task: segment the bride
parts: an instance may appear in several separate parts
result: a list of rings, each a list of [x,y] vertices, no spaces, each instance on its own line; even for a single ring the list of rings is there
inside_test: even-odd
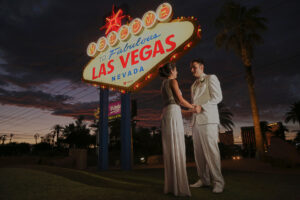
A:
[[[164,78],[161,88],[164,110],[163,108],[162,123],[161,125],[162,129],[162,143],[163,147],[164,169],[164,177],[165,181],[164,186],[164,193],[172,193],[176,196],[191,196],[188,181],[186,169],[186,164],[185,143],[183,122],[182,117],[180,105],[187,108],[192,112],[196,112],[196,107],[192,105],[183,98],[176,79],[177,77],[177,71],[176,67],[174,63],[168,63],[159,69],[160,76]]]

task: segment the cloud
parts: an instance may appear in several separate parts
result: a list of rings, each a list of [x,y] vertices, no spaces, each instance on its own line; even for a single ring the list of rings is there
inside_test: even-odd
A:
[[[71,100],[71,97],[70,97],[63,95],[51,95],[41,91],[11,91],[5,90],[0,88],[0,103],[4,105],[13,105],[25,107],[33,107],[43,109],[48,109],[50,110],[55,109],[62,108],[67,100]]]
[[[80,80],[82,68],[89,58],[85,55],[86,45],[100,34],[96,28],[93,32],[94,36],[90,37],[89,29],[86,22],[90,20],[90,12],[94,14],[98,13],[95,7],[88,8],[90,4],[85,3],[86,9],[72,2],[73,9],[62,9],[68,7],[67,2],[63,4],[58,1],[30,1],[26,2],[22,1],[17,2],[3,1],[0,5],[0,20],[1,28],[0,39],[1,59],[5,60],[7,64],[2,64],[1,68],[7,72],[6,76],[1,75],[3,79],[9,82],[26,88],[53,81],[63,79],[74,81]],[[69,19],[68,16],[74,16]],[[95,23],[94,27],[97,27]]]
[[[71,104],[65,102],[72,100],[73,98],[69,96],[63,95],[53,95],[40,91],[11,91],[5,90],[0,88],[0,103],[3,105],[11,105],[23,107],[32,107],[44,110],[51,110],[53,115],[61,116],[65,116],[77,118],[80,114],[86,116],[86,119],[92,119],[93,114],[98,105],[98,102],[79,103]]]
[[[104,34],[97,29],[103,25],[103,16],[111,10],[111,2],[103,2],[94,0],[83,2],[73,1],[43,0],[39,1],[33,0],[23,1],[0,1],[0,22],[1,26],[0,37],[0,103],[7,105],[14,105],[52,110],[54,115],[77,117],[81,113],[92,117],[92,110],[99,104],[92,98],[89,102],[72,104],[68,102],[71,97],[64,95],[49,94],[44,89],[46,85],[52,87],[60,81],[68,81],[80,88],[82,68],[90,59],[84,54],[87,46],[91,41],[95,41]],[[253,64],[253,71],[256,79],[255,86],[261,119],[278,121],[282,119],[290,103],[299,100],[300,88],[299,75],[299,59],[297,46],[299,31],[298,25],[293,20],[300,17],[295,5],[298,1],[292,1],[288,4],[284,4],[284,10],[276,5],[282,1],[276,0],[271,3],[253,1],[253,4],[258,4],[263,8],[264,14],[269,19],[268,31],[264,33],[265,43],[256,48]],[[177,64],[179,74],[178,81],[184,97],[190,101],[190,87],[194,79],[191,75],[188,63],[195,58],[202,57],[206,61],[205,72],[209,74],[216,74],[220,80],[223,92],[224,102],[232,111],[235,115],[235,120],[242,120],[251,121],[251,111],[244,69],[240,59],[233,53],[215,47],[214,38],[217,31],[214,26],[214,20],[223,1],[190,1],[184,4],[178,0],[172,0],[176,16],[194,16],[198,18],[203,30],[203,39],[199,44],[179,60]],[[160,94],[161,78],[156,78],[138,93],[132,95],[138,102],[140,123],[144,126],[159,126],[159,117],[163,106]],[[150,9],[154,9],[162,2],[157,0],[149,2],[133,1],[128,2],[130,13],[133,17],[140,17]],[[13,91],[14,86],[23,87],[22,91]],[[115,100],[120,97],[116,94],[110,100]],[[76,100],[76,94],[72,97]]]
[[[0,86],[7,86],[8,84],[6,81],[0,80]]]
[[[99,104],[98,102],[87,102],[89,103],[85,103],[69,104],[67,105],[63,108],[58,109],[53,111],[52,114],[54,115],[61,116],[65,116],[70,117],[77,118],[82,115],[83,116],[88,120],[93,120],[95,119],[94,114]]]

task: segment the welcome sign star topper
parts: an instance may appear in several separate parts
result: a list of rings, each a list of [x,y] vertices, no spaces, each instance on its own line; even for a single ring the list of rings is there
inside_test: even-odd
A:
[[[103,88],[108,88],[114,90],[118,90],[123,93],[137,91],[143,87],[153,79],[158,73],[158,68],[168,62],[174,62],[177,60],[200,41],[201,37],[201,29],[197,22],[197,19],[193,17],[184,17],[173,19],[173,7],[168,3],[163,3],[154,11],[150,10],[144,14],[142,18],[137,18],[130,20],[127,24],[121,25],[122,19],[126,17],[120,8],[116,13],[113,8],[112,16],[106,19],[107,23],[104,27],[106,28],[105,36],[100,37],[97,42],[91,42],[87,48],[87,55],[92,58],[88,64],[84,67],[82,75],[83,81],[93,84],[99,85]]]

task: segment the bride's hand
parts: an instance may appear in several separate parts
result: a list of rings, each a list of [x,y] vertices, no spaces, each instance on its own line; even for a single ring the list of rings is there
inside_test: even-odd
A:
[[[192,117],[190,116],[194,113],[193,112],[192,110],[183,110],[182,108],[181,112],[182,110],[182,116],[185,118],[187,118]]]
[[[201,110],[201,106],[197,105],[195,105],[193,104],[194,107],[193,110],[194,113],[200,113],[202,109]]]

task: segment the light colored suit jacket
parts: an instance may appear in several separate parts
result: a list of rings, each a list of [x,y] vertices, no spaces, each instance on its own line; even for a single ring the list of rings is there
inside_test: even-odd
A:
[[[203,108],[202,109],[200,113],[194,113],[192,117],[192,125],[197,124],[201,125],[214,123],[215,124],[219,124],[219,117],[218,106],[217,106],[222,100],[222,93],[219,80],[218,79],[215,75],[209,75],[203,74],[203,76],[195,81],[191,87],[192,103],[192,104],[199,105]]]

